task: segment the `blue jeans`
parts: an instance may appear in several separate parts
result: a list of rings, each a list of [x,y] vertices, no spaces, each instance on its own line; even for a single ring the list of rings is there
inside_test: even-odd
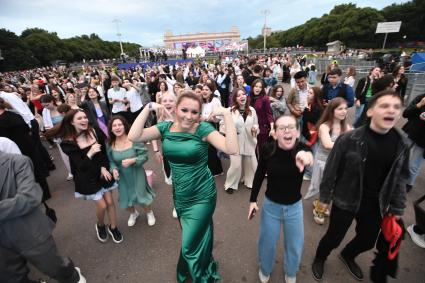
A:
[[[259,262],[262,273],[267,276],[272,272],[275,259],[275,253],[280,234],[281,225],[283,224],[284,242],[284,273],[290,277],[295,277],[300,265],[302,255],[304,240],[303,211],[302,200],[290,205],[284,205],[272,202],[265,196],[263,203],[260,228],[260,235],[258,245]]]
[[[360,117],[361,115],[364,110],[365,104],[361,104],[359,107],[355,107],[355,117],[353,125],[354,124],[355,124]]]
[[[409,170],[410,176],[408,182],[408,184],[413,186],[414,184],[421,167],[423,161],[424,149],[412,141],[412,146],[410,150],[409,163]]]

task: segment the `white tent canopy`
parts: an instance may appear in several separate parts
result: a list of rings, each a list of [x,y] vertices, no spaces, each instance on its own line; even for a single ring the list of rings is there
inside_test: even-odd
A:
[[[194,48],[191,47],[187,49],[186,53],[187,53],[189,57],[194,57],[198,56],[203,57],[205,56],[205,51],[202,47],[198,46]]]

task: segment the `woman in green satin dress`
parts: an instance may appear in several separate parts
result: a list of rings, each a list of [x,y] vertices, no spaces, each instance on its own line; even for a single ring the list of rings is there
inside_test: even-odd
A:
[[[174,122],[162,122],[145,130],[144,126],[150,111],[165,110],[161,105],[154,103],[147,105],[135,121],[129,133],[129,139],[135,142],[142,142],[157,139],[162,139],[163,154],[169,160],[172,172],[173,192],[173,198],[182,230],[182,245],[177,266],[177,282],[182,283],[189,279],[194,283],[205,283],[214,282],[220,279],[217,270],[217,264],[212,257],[213,237],[213,225],[212,218],[216,203],[216,191],[214,179],[207,165],[208,159],[208,147],[209,143],[227,154],[238,154],[237,134],[229,110],[220,106],[212,111],[211,117],[223,116],[225,125],[228,130],[225,138],[208,123],[200,121],[202,100],[191,91],[183,91],[178,98],[176,106],[176,118]]]

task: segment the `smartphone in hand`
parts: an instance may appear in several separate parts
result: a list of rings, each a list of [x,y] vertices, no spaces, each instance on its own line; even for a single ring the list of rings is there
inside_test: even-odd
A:
[[[253,217],[254,217],[256,213],[256,209],[253,209],[250,214],[248,218],[249,218],[250,221]]]

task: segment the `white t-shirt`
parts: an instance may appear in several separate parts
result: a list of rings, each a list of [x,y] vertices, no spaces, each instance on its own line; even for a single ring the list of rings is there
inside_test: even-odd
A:
[[[202,106],[202,117],[205,119],[207,119],[211,113],[213,109],[217,107],[221,107],[222,106],[220,101],[218,98],[214,97],[213,98],[210,103],[204,103]]]
[[[14,154],[21,154],[21,152],[19,148],[16,144],[16,143],[9,139],[5,137],[0,137],[0,151],[7,153]]]
[[[352,76],[348,77],[347,76],[344,80],[344,83],[348,85],[353,88],[354,88],[355,78]]]
[[[126,96],[126,91],[125,89],[120,87],[118,91],[114,91],[116,90],[113,88],[109,89],[107,95],[108,93],[108,99],[116,99],[123,100]],[[126,108],[124,103],[122,102],[114,102],[112,108],[112,113],[116,113],[126,111]]]
[[[309,87],[307,86],[305,90],[298,90],[299,100],[299,105],[302,111],[307,107],[308,103],[308,93]]]
[[[130,106],[130,110],[132,113],[136,112],[141,109],[143,105],[141,99],[141,97],[137,90],[135,88],[131,87],[126,93],[126,98],[128,99]]]
[[[29,126],[30,128],[32,124],[29,122],[35,118],[33,114],[27,104],[19,97],[17,93],[9,93],[1,91],[0,92],[0,97],[4,99],[5,101],[11,105],[13,109],[10,109],[14,112],[20,115]]]

